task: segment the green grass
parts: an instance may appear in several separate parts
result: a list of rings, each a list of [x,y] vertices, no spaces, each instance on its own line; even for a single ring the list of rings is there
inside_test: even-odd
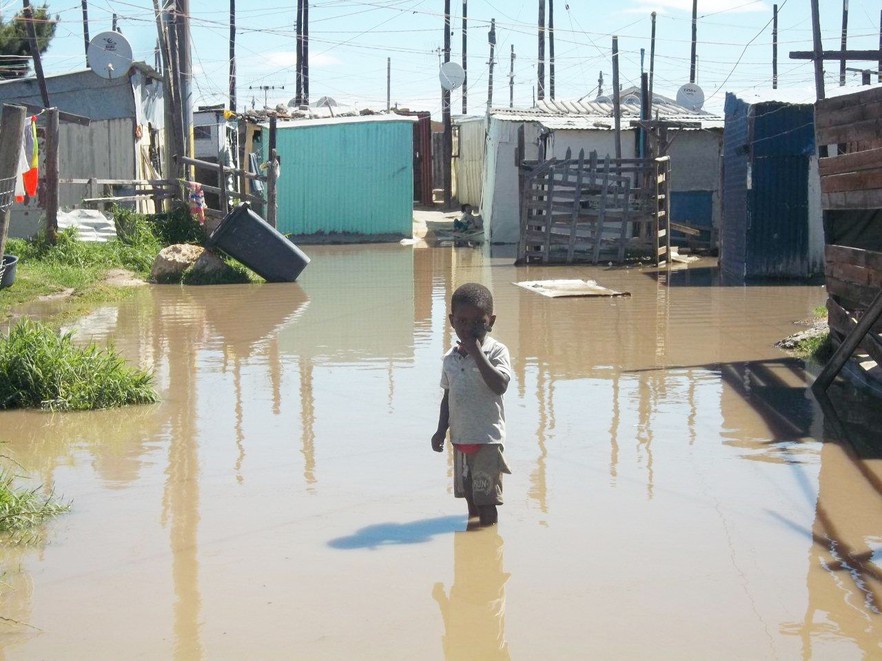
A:
[[[102,349],[94,345],[79,348],[73,344],[72,333],[58,333],[43,323],[22,319],[11,327],[6,337],[0,338],[0,409],[25,408],[38,408],[54,410],[88,410],[159,401],[158,396],[152,386],[153,374],[130,366],[112,348]]]
[[[75,230],[62,230],[53,245],[43,234],[31,240],[9,239],[4,252],[19,256],[14,286],[0,290],[0,320],[8,316],[14,308],[42,297],[73,291],[62,310],[52,316],[51,322],[58,323],[80,316],[100,304],[115,301],[129,295],[129,291],[105,285],[104,280],[108,270],[117,268],[128,270],[147,281],[155,257],[164,246],[176,243],[201,243],[204,237],[203,229],[190,216],[185,207],[179,207],[168,213],[148,217],[117,206],[113,211],[118,238],[104,243],[78,241]]]
[[[802,358],[810,358],[824,364],[829,359],[833,352],[832,344],[829,338],[829,333],[827,332],[821,334],[809,337],[799,342],[793,349],[794,353]]]
[[[39,489],[24,489],[16,487],[15,482],[16,477],[8,468],[0,469],[0,532],[6,535],[5,543],[21,543],[34,539],[23,534],[32,530],[38,525],[59,514],[69,511],[71,505],[57,501],[53,495],[44,496],[39,493]]]

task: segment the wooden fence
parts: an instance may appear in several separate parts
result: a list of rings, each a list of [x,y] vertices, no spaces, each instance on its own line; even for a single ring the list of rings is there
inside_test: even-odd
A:
[[[819,170],[821,177],[822,206],[825,211],[861,211],[882,209],[882,87],[820,101],[815,108],[816,141],[819,146]],[[882,367],[882,253],[843,245],[827,245],[825,254],[828,297],[827,306],[830,337],[837,350],[812,385],[815,392],[824,392],[847,361],[858,351]]]
[[[581,262],[596,263],[602,260],[624,262],[629,249],[649,252],[657,265],[666,264],[670,255],[669,200],[670,159],[666,156],[654,159],[599,159],[595,151],[586,158],[583,149],[576,159],[568,149],[565,158],[522,163],[520,171],[521,223],[518,262],[565,263]]]

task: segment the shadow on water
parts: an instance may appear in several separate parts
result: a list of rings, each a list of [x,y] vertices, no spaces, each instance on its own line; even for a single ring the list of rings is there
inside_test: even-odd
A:
[[[349,536],[337,538],[328,542],[328,546],[337,549],[345,550],[369,548],[374,549],[382,546],[427,543],[436,535],[449,534],[460,531],[463,524],[463,516],[449,516],[421,520],[405,523],[382,523],[364,527]]]

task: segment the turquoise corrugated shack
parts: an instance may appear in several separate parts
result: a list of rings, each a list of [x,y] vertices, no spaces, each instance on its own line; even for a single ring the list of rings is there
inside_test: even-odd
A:
[[[276,148],[281,164],[277,198],[277,228],[281,233],[300,237],[312,235],[339,235],[340,241],[346,241],[347,236],[380,240],[395,240],[412,236],[413,210],[413,118],[395,115],[367,115],[367,116],[279,121],[277,125]],[[262,159],[268,161],[267,146],[264,140]]]

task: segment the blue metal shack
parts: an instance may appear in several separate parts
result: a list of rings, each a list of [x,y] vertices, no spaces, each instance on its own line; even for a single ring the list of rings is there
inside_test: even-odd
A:
[[[277,227],[281,233],[299,235],[331,234],[354,235],[390,239],[412,236],[413,210],[413,118],[395,115],[370,115],[366,116],[299,120],[277,123],[276,148],[282,162],[278,188],[278,206]],[[268,159],[264,140],[263,159]]]
[[[814,132],[813,103],[791,103],[779,100],[744,100],[727,92],[725,106],[725,123],[723,143],[723,216],[721,235],[720,264],[725,275],[737,278],[808,278],[823,272],[823,226]]]

